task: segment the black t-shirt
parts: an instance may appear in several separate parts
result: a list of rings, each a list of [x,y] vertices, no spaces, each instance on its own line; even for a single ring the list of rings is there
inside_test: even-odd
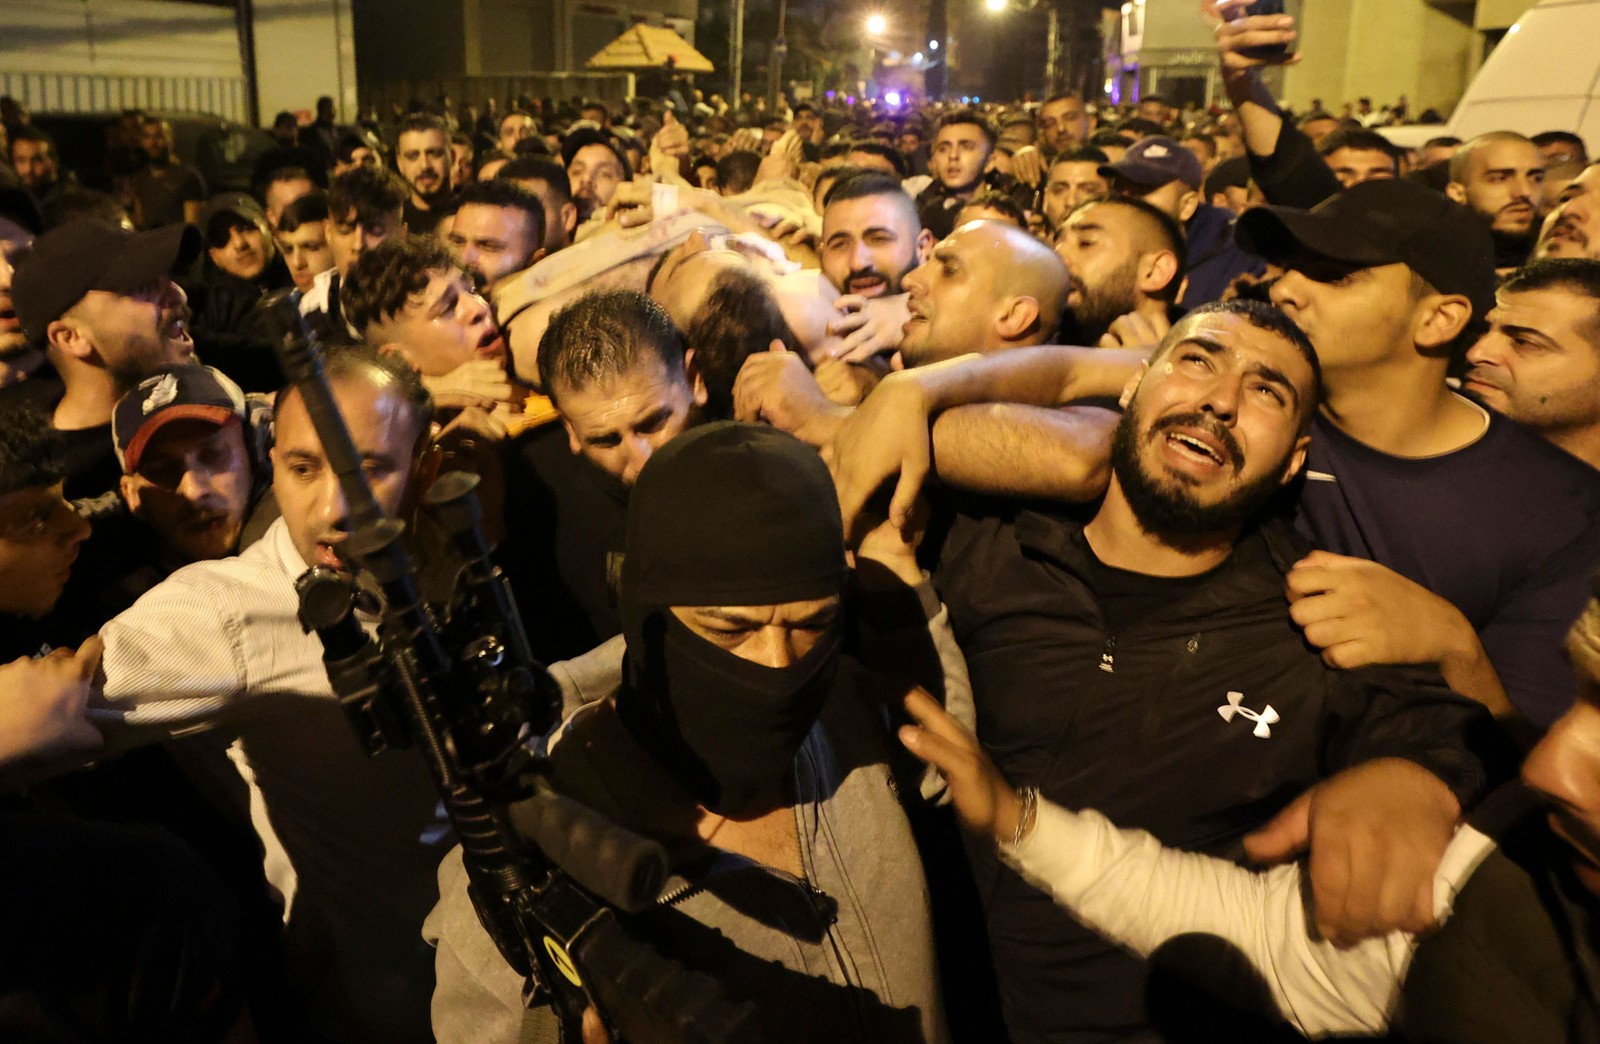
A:
[[[1105,564],[1089,545],[1085,568],[1085,579],[1097,599],[1109,632],[1114,635],[1143,619],[1151,617],[1163,607],[1178,601],[1207,582],[1214,570],[1193,576],[1175,577],[1158,576],[1133,572]]]
[[[202,202],[208,197],[203,177],[195,168],[178,161],[166,164],[150,164],[133,176],[131,186],[139,207],[140,227],[145,230],[185,222],[184,206],[185,202]]]
[[[495,556],[511,583],[535,656],[547,663],[578,656],[622,631],[612,579],[618,569],[626,534],[627,492],[619,483],[571,451],[564,426],[551,422],[506,442],[504,451],[506,536]]]
[[[1316,420],[1298,504],[1297,526],[1310,541],[1331,552],[1377,561],[1453,603],[1475,627],[1517,710],[1538,724],[1548,725],[1571,704],[1575,690],[1572,672],[1562,653],[1565,634],[1587,603],[1590,578],[1600,564],[1600,473],[1512,422],[1491,414],[1487,430],[1475,443],[1454,452],[1426,459],[1395,458],[1362,444],[1319,416]]]
[[[109,421],[103,425],[77,430],[58,430],[62,462],[66,472],[65,495],[70,501],[93,500],[118,491],[122,470],[116,458]],[[65,393],[64,381],[51,369],[46,367],[25,381],[0,390],[0,412],[29,407],[49,419]]]
[[[408,196],[403,208],[403,217],[407,230],[410,234],[429,236],[433,235],[448,208],[448,199],[440,198],[436,206],[425,210],[416,206]]]
[[[26,379],[0,390],[0,411],[8,411],[20,407],[29,408],[48,416],[64,393],[64,384],[53,368],[46,361]]]
[[[110,494],[117,496],[122,472],[115,453],[111,424],[107,423],[90,428],[58,431],[62,445],[62,455],[67,474],[65,492],[68,499],[76,501],[98,501]]]

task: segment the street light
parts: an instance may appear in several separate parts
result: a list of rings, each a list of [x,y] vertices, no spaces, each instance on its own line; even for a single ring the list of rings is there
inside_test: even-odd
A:
[[[865,26],[868,34],[875,37],[884,35],[887,31],[888,25],[886,17],[881,14],[872,14],[866,20]]]
[[[1005,11],[1008,6],[1008,0],[985,0],[986,9],[991,13],[997,14]]]

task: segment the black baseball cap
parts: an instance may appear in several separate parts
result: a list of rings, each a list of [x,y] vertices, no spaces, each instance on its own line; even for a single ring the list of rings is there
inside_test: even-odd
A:
[[[213,368],[197,364],[184,364],[165,368],[146,378],[117,402],[112,416],[112,436],[117,455],[125,472],[131,474],[138,469],[142,452],[151,438],[162,426],[177,420],[202,420],[220,427],[235,420],[245,422],[247,415],[245,395],[234,382]]]
[[[1147,190],[1154,190],[1175,181],[1182,181],[1192,189],[1200,190],[1204,174],[1203,166],[1197,156],[1172,138],[1163,136],[1154,136],[1143,139],[1128,149],[1122,158],[1115,163],[1101,166],[1098,173],[1109,179],[1121,179]]]
[[[1247,188],[1252,175],[1247,157],[1237,156],[1218,162],[1204,181],[1204,189],[1207,200],[1212,196],[1229,188]]]
[[[211,199],[202,211],[198,225],[209,245],[225,245],[228,239],[227,230],[243,221],[252,224],[265,231],[267,226],[264,210],[254,198],[243,192],[231,191],[219,194]]]
[[[1273,206],[1254,207],[1243,214],[1236,225],[1235,238],[1242,248],[1270,261],[1291,263],[1297,258],[1318,258],[1364,267],[1404,263],[1438,291],[1468,297],[1476,317],[1483,318],[1494,306],[1495,276],[1493,243],[1487,228],[1470,210],[1424,187],[1402,179],[1382,179],[1357,184],[1328,198],[1311,210]]]
[[[87,219],[72,220],[40,236],[30,248],[16,258],[12,294],[17,315],[29,337],[42,341],[46,328],[94,289],[120,294],[133,293],[195,260],[202,245],[197,229],[181,224],[135,233]]]

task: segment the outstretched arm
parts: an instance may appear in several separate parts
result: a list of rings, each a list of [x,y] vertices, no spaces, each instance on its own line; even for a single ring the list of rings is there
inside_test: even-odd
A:
[[[919,692],[906,697],[906,710],[918,724],[901,729],[902,743],[946,777],[957,813],[972,832],[993,839],[1005,861],[1079,920],[1109,940],[1147,957],[1179,934],[1204,933],[1231,943],[1262,973],[1282,1014],[1302,1033],[1315,1035],[1383,1032],[1416,945],[1416,936],[1397,931],[1344,948],[1311,936],[1298,864],[1287,864],[1259,874],[1217,858],[1167,848],[1145,831],[1121,830],[1097,812],[1068,810],[1041,800],[1028,820],[1026,802],[1004,779],[973,736]],[[1492,842],[1470,827],[1457,832],[1434,879],[1435,912],[1443,919],[1460,889],[1493,848]]]
[[[1247,12],[1255,0],[1207,0],[1201,5],[1206,14],[1220,21],[1215,31],[1224,88],[1238,116],[1254,179],[1270,203],[1309,208],[1341,190],[1339,183],[1306,136],[1284,118],[1261,78],[1260,69],[1271,64],[1294,64],[1299,56],[1259,57],[1244,52],[1254,48],[1291,45],[1298,36],[1293,17],[1286,15],[1251,15]]]
[[[940,476],[953,485],[986,492],[1090,500],[1104,490],[1104,468],[1114,416],[1099,410],[1025,410],[1022,406],[1053,407],[1090,397],[1116,397],[1136,373],[1145,356],[1139,351],[1047,346],[1009,350],[987,356],[968,356],[891,375],[835,430],[823,454],[832,466],[847,524],[875,491],[893,476],[900,476],[889,510],[890,521],[902,528],[921,485],[937,464]],[[1017,406],[962,410],[954,408],[977,403],[1011,403]],[[947,410],[935,426],[929,419]]]

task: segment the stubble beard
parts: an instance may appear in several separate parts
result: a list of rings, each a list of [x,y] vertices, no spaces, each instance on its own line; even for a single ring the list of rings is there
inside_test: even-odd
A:
[[[1162,479],[1146,469],[1139,452],[1151,439],[1152,431],[1140,432],[1141,414],[1130,404],[1114,431],[1111,453],[1112,468],[1124,497],[1143,531],[1165,543],[1179,545],[1236,531],[1264,512],[1282,488],[1278,478],[1281,469],[1271,469],[1259,478],[1237,488],[1233,493],[1215,504],[1202,504],[1193,496],[1183,478]]]

